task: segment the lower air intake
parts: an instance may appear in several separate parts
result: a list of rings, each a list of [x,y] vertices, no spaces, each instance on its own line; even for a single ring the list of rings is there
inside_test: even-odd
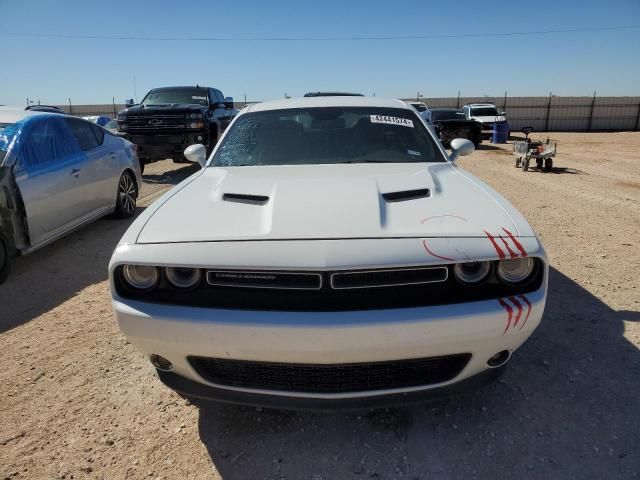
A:
[[[189,357],[190,363],[202,378],[209,382],[224,386],[255,389],[328,394],[426,386],[452,380],[461,372],[471,358],[471,354],[458,354],[446,356],[378,362],[339,364],[299,364],[264,362],[198,357]]]

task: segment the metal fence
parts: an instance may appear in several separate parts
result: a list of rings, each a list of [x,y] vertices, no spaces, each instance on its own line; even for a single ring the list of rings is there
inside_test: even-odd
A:
[[[525,126],[531,126],[537,131],[624,131],[640,129],[640,97],[571,97],[550,95],[546,97],[510,97],[506,96],[492,98],[484,97],[452,97],[436,98],[420,97],[419,101],[424,102],[429,108],[459,108],[468,103],[485,102],[494,103],[499,111],[505,111],[512,130],[518,130]],[[124,109],[124,104],[111,103],[109,104],[77,105],[69,104],[59,106],[68,113],[79,116],[104,115],[114,118],[118,111]],[[240,108],[246,104],[236,101],[236,108]],[[408,101],[416,101],[416,98],[407,98]]]
[[[537,131],[605,131],[636,130],[640,129],[640,97],[571,97],[550,95],[546,97],[510,97],[506,96],[493,98],[481,97],[460,97],[432,98],[420,97],[419,101],[424,102],[429,108],[460,108],[467,103],[494,103],[499,111],[506,111],[511,130],[518,130],[525,126],[531,126]],[[415,102],[416,98],[406,99]]]

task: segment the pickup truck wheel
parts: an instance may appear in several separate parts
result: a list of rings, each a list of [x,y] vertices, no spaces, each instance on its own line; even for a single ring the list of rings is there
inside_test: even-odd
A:
[[[125,171],[121,176],[118,185],[116,205],[116,208],[114,212],[114,217],[123,219],[131,217],[135,212],[138,193],[138,189],[135,181],[130,171]]]
[[[140,167],[140,171],[142,175],[144,172],[145,167],[145,163],[143,161],[139,161]]]
[[[12,242],[4,233],[0,231],[0,284],[2,284],[7,278],[11,269],[15,255],[15,250]]]

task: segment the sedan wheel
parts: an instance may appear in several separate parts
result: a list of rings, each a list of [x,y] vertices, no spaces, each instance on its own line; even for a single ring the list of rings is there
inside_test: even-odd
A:
[[[0,231],[0,284],[4,282],[8,276],[13,262],[15,252],[12,243],[7,236],[4,235],[2,231]]]
[[[129,218],[135,213],[138,192],[136,184],[130,172],[124,172],[120,178],[118,185],[117,199],[116,204],[115,216],[119,218]]]

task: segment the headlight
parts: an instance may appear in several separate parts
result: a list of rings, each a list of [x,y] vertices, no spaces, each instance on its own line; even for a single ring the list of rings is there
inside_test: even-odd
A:
[[[149,290],[155,287],[159,280],[159,275],[158,270],[155,266],[137,265],[125,265],[122,271],[124,279],[129,285],[131,287],[138,290]]]
[[[487,278],[491,270],[491,266],[490,262],[470,262],[468,263],[459,263],[454,266],[454,274],[457,280],[465,284],[478,284]]]
[[[192,122],[187,124],[187,127],[191,129],[199,129],[204,128],[204,123],[202,122]]]
[[[525,258],[521,258],[504,260],[500,261],[497,272],[499,277],[504,283],[511,284],[518,284],[523,282],[529,278],[533,271],[535,263],[533,259],[529,257]]]
[[[202,119],[202,114],[200,113],[190,113],[192,114],[188,114],[187,117],[189,119]]]
[[[165,275],[168,282],[173,286],[179,288],[186,289],[194,287],[200,282],[201,274],[199,269],[178,267],[167,267],[165,270]]]
[[[126,115],[124,114],[117,114],[117,121],[122,121],[126,120]]]
[[[127,125],[125,124],[118,124],[117,127],[117,131],[127,131]]]

